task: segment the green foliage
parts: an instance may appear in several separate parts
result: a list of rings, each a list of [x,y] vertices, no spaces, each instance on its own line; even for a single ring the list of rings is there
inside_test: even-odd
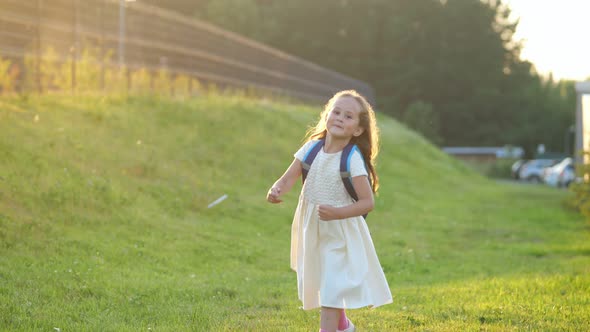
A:
[[[190,79],[188,76],[184,75],[176,75],[173,81],[172,82],[173,90],[173,94],[177,95],[188,96],[190,95],[189,91],[189,87]]]
[[[168,93],[172,91],[172,81],[170,73],[164,68],[159,69],[157,73],[154,78],[154,83],[153,83],[155,92],[156,91],[168,91]]]
[[[512,178],[511,167],[516,161],[515,159],[497,159],[492,165],[489,170],[487,175],[494,178],[500,178],[508,179]]]
[[[506,179],[512,179],[511,168],[512,164],[517,160],[513,159],[497,159],[492,161],[486,162],[477,162],[469,163],[469,165],[482,174],[487,176],[491,178]]]
[[[104,93],[113,95],[129,93],[141,95],[156,93],[160,95],[172,95],[187,96],[200,93],[201,85],[198,80],[181,74],[172,75],[166,68],[159,68],[156,72],[145,67],[132,70],[125,66],[121,67],[111,67],[113,51],[104,52],[100,48],[88,45],[81,50],[77,62],[60,56],[52,46],[47,47],[39,58],[33,53],[26,54],[24,59],[25,73],[23,91],[26,93],[40,91],[44,93],[56,92],[61,93],[71,91],[80,94]],[[10,62],[0,59],[0,74],[5,67],[6,74],[0,76],[0,92],[9,93],[13,87],[18,71],[10,66]]]
[[[131,91],[136,94],[147,94],[151,93],[152,89],[152,84],[151,80],[152,80],[150,72],[145,68],[140,69],[132,72],[131,75],[131,81],[133,82],[132,86]]]
[[[0,93],[7,94],[13,93],[16,85],[16,81],[18,77],[18,67],[11,62],[11,61],[7,59],[3,59],[0,56]]]
[[[435,144],[441,143],[441,138],[439,135],[439,116],[433,109],[432,105],[421,101],[417,101],[409,105],[403,116],[403,122],[407,124],[415,130],[423,134],[428,139]]]
[[[300,185],[287,194],[283,205],[266,204],[265,192],[290,163],[308,125],[317,119],[319,108],[220,94],[178,101],[174,98],[130,95],[91,96],[87,95],[0,97],[0,325],[4,330],[121,331],[159,330],[172,331],[310,331],[318,328],[318,310],[300,311],[294,273],[288,268],[291,223]],[[587,225],[576,213],[562,209],[560,203],[569,193],[540,186],[524,186],[488,181],[389,117],[378,114],[383,144],[377,165],[382,184],[368,226],[395,299],[393,304],[376,309],[349,310],[349,315],[360,330],[373,331],[530,331],[585,331],[590,300],[590,238]],[[207,205],[225,193],[227,200],[208,210]]]
[[[370,83],[376,90],[379,111],[404,120],[406,111],[415,103],[423,102],[432,106],[439,118],[436,134],[425,131],[425,136],[441,145],[496,146],[511,144],[524,147],[531,158],[538,143],[543,143],[549,151],[564,151],[564,136],[574,121],[575,93],[572,82],[556,82],[551,78],[540,78],[531,63],[520,59],[521,42],[512,40],[517,24],[509,18],[510,10],[502,1],[446,0],[387,1],[379,0],[356,1],[344,0],[328,0],[324,1],[298,0],[271,1],[267,0],[210,0],[196,1],[178,0],[164,1],[147,0],[140,1],[194,15],[222,27],[270,45],[289,53]],[[150,68],[148,80],[145,73],[134,74],[135,70],[111,67],[110,54],[102,54],[89,45],[77,54],[69,53],[56,58],[48,54],[39,66],[33,56],[27,59],[26,92],[48,89],[72,90],[72,70],[76,70],[77,81],[73,90],[77,93],[96,90],[98,83],[108,93],[156,91],[161,94],[186,93],[188,82],[176,79],[178,73],[161,73],[159,68]],[[41,71],[43,77],[39,88],[37,71]],[[99,66],[104,63],[110,64],[99,73]],[[80,63],[71,64],[75,55]],[[416,127],[416,123],[407,122],[409,126]]]
[[[576,173],[580,180],[572,183],[569,188],[573,195],[569,197],[565,202],[565,205],[579,212],[590,222],[590,164],[580,164],[576,166]],[[590,156],[590,152],[587,151],[582,154],[586,157]]]
[[[27,53],[24,60],[25,68],[25,80],[24,91],[35,91],[39,90],[43,92],[62,91],[92,92],[101,90],[101,77],[102,69],[101,62],[108,62],[112,56],[112,52],[107,52],[101,59],[99,48],[88,45],[81,50],[80,58],[76,62],[71,58],[65,58],[56,51],[54,47],[48,46],[38,58],[35,53]]]
[[[77,92],[93,92],[101,90],[101,84],[109,84],[106,82],[101,82],[102,78],[102,68],[101,64],[108,63],[112,60],[112,51],[106,52],[106,54],[101,57],[101,48],[90,45],[88,45],[81,50],[81,53],[75,64],[76,78],[75,88]]]
[[[413,103],[422,102],[432,105],[439,119],[439,128],[436,136],[441,136],[440,145],[493,146],[511,144],[524,147],[530,156],[538,144],[543,142],[550,151],[563,151],[563,135],[574,121],[575,95],[572,82],[557,82],[539,77],[531,63],[520,59],[521,42],[512,39],[518,23],[509,20],[510,10],[502,1],[447,0],[387,1],[378,0],[354,1],[333,0],[327,1],[298,0],[272,1],[205,0],[192,5],[193,11],[200,18],[318,64],[368,82],[376,89],[378,110],[405,120],[404,113]],[[159,5],[186,12],[189,5],[186,1],[178,0]]]
[[[205,12],[206,12],[206,17],[210,18],[213,22],[228,29],[242,34],[249,35],[257,33],[256,29],[261,26],[252,24],[252,22],[260,21],[259,11],[255,1],[253,0],[218,0],[214,1],[208,2]],[[229,7],[233,10],[228,10]]]

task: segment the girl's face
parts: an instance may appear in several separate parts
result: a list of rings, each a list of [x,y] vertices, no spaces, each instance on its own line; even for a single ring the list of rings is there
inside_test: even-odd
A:
[[[360,136],[363,132],[363,128],[359,126],[361,107],[354,97],[346,96],[341,96],[333,104],[327,116],[326,123],[326,127],[328,134],[336,138],[349,139],[355,136]]]

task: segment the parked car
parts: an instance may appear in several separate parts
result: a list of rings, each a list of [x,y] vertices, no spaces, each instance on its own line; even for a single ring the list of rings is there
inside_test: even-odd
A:
[[[512,178],[519,180],[519,173],[521,168],[527,161],[528,160],[520,159],[522,160],[518,160],[512,164],[511,169],[511,174]]]
[[[567,187],[576,180],[576,175],[574,166],[572,158],[569,157],[562,160],[562,161],[555,165],[546,169],[544,175],[544,182],[549,185],[555,187]]]
[[[545,168],[550,167],[556,164],[559,160],[551,159],[534,159],[530,160],[523,164],[519,171],[519,179],[535,183],[541,183],[543,180],[543,172]]]

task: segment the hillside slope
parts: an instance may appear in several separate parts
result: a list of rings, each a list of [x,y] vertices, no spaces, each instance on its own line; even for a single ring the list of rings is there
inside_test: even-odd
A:
[[[264,202],[267,189],[289,165],[306,129],[318,116],[319,108],[214,95],[188,100],[135,97],[41,97],[0,99],[0,328],[10,330],[131,330],[273,330],[304,331],[316,329],[317,312],[299,311],[294,274],[288,267],[291,220],[300,185],[287,195],[284,205],[274,206]],[[366,330],[423,330],[442,331],[477,329],[484,323],[499,329],[577,329],[588,315],[590,250],[588,226],[577,215],[560,208],[564,192],[539,187],[498,184],[484,178],[444,154],[417,135],[389,117],[379,115],[383,144],[378,164],[382,187],[368,221],[379,256],[395,297],[395,303],[377,311],[359,310],[351,315]],[[208,204],[225,194],[228,199],[209,209]]]

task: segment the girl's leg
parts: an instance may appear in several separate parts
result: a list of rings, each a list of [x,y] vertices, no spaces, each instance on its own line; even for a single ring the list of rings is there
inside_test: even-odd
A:
[[[345,312],[345,309],[340,309],[340,316],[338,326],[338,330],[346,330],[349,326],[348,319]]]
[[[343,309],[335,308],[321,307],[321,311],[320,330],[322,332],[336,332],[338,327],[341,311]]]

